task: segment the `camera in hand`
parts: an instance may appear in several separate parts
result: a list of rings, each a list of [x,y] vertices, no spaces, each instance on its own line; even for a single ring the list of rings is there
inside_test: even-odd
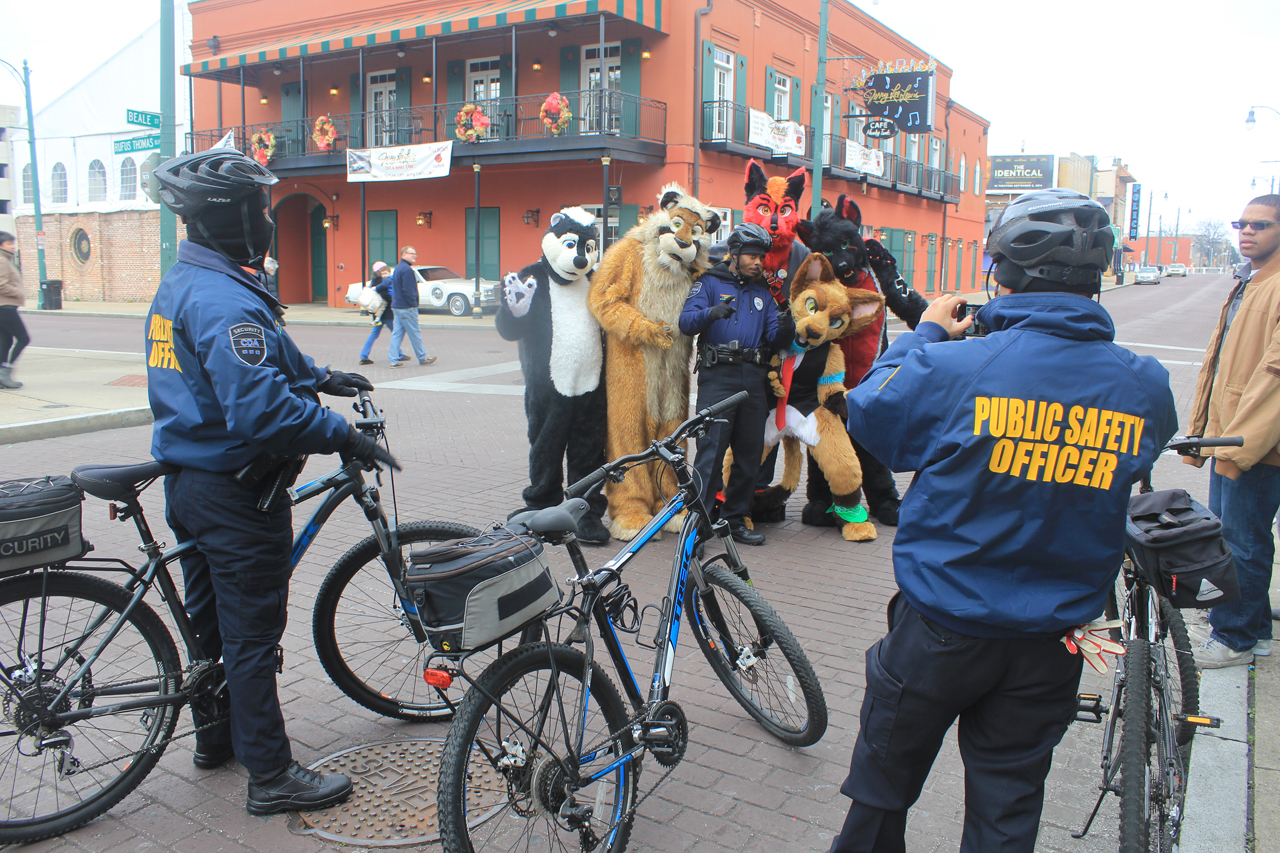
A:
[[[978,312],[983,306],[968,303],[964,303],[957,308],[956,319],[961,322],[967,317],[974,317],[973,323],[962,333],[961,338],[976,337],[980,337],[989,334],[990,329],[978,322],[976,316]]]

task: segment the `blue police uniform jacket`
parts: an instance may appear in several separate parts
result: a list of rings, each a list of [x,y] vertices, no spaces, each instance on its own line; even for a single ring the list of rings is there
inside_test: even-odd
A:
[[[318,386],[328,373],[300,351],[278,323],[272,309],[279,304],[250,274],[210,249],[185,241],[179,244],[178,261],[163,278],[148,314],[145,341],[148,363],[149,400],[154,416],[152,454],[158,461],[218,473],[237,471],[265,452],[293,455],[336,452],[349,434],[346,419],[316,402]]]
[[[392,291],[391,307],[395,309],[404,309],[417,308],[419,304],[419,290],[416,276],[413,268],[406,260],[401,259],[396,266],[390,279]]]
[[[1000,295],[978,311],[977,320],[993,331],[988,336],[952,342],[939,324],[926,322],[898,338],[847,397],[849,434],[893,470],[917,472],[902,504],[893,550],[896,583],[913,608],[947,628],[971,636],[995,638],[1059,634],[1100,617],[1123,558],[1125,517],[1132,486],[1151,466],[1178,424],[1167,372],[1153,357],[1140,357],[1113,343],[1115,329],[1108,313],[1095,301],[1062,292]]]
[[[702,345],[722,345],[736,340],[742,348],[783,347],[794,333],[789,323],[779,323],[778,308],[763,281],[741,281],[723,262],[706,271],[694,284],[687,298],[678,322],[681,333],[688,335],[700,334]],[[711,308],[721,303],[724,296],[734,296],[732,306],[737,310],[732,316],[720,321],[712,321],[708,315]]]

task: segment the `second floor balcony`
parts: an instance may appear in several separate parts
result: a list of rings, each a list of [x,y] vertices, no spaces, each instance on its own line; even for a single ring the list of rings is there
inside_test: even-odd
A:
[[[238,149],[252,154],[254,135],[270,133],[276,147],[271,156],[272,169],[332,167],[344,164],[346,149],[384,147],[455,140],[454,156],[479,156],[489,159],[554,160],[608,148],[613,156],[635,162],[664,163],[666,136],[666,103],[610,89],[561,92],[567,107],[562,116],[543,115],[548,94],[438,104],[342,115],[327,115],[333,125],[332,134],[317,134],[317,117],[282,120],[238,127],[203,130],[187,134],[187,151],[209,149],[230,131]],[[459,113],[472,104],[483,118],[472,123],[486,125],[475,133],[471,142],[458,138]]]

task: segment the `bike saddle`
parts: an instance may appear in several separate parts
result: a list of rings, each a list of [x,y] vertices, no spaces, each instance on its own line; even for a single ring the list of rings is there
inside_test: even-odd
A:
[[[517,513],[509,518],[507,522],[523,524],[530,532],[544,536],[557,536],[572,533],[576,534],[578,530],[578,523],[590,508],[588,502],[581,498],[572,498],[556,506],[537,510],[528,510]]]
[[[124,466],[94,465],[85,465],[75,468],[71,474],[72,481],[90,495],[106,500],[123,500],[137,495],[139,484],[179,471],[179,467],[156,461]]]

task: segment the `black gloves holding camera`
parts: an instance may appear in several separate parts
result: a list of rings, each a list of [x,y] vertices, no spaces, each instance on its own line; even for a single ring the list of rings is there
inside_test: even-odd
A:
[[[319,391],[333,396],[350,397],[355,397],[360,390],[369,391],[375,390],[372,384],[365,376],[355,373],[347,373],[331,371],[328,377],[317,386]]]
[[[708,310],[708,316],[711,321],[718,321],[731,317],[736,313],[736,309],[730,304],[722,302],[722,303],[715,305]]]
[[[352,425],[344,442],[338,451],[343,458],[353,458],[371,467],[377,464],[388,466],[398,471],[403,469],[395,458],[379,443]]]

